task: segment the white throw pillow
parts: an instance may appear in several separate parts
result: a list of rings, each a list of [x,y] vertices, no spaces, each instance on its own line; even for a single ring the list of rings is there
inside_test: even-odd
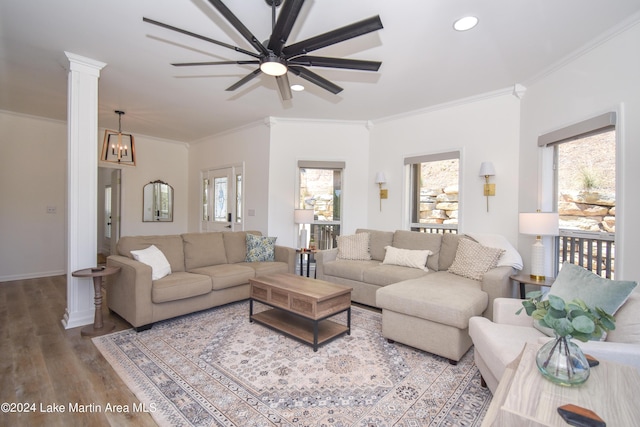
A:
[[[345,260],[371,260],[371,257],[369,249],[370,235],[369,233],[355,233],[357,234],[346,236],[340,236],[336,237],[338,250],[337,258]]]
[[[162,278],[171,273],[171,268],[166,256],[154,245],[142,250],[130,251],[134,259],[152,267],[152,280],[157,280]]]
[[[434,254],[429,250],[413,250],[397,248],[390,246],[385,247],[386,252],[382,264],[388,264],[421,269],[425,271],[428,271],[426,264],[428,256]]]

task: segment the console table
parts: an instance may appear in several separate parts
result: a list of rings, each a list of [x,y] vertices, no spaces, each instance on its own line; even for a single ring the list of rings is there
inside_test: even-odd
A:
[[[598,366],[591,368],[589,379],[579,387],[566,387],[557,385],[544,378],[537,368],[535,361],[536,352],[542,345],[528,342],[519,357],[508,365],[499,384],[487,413],[483,421],[482,427],[497,426],[536,426],[560,426],[564,427],[568,425],[557,412],[557,408],[566,404],[573,404],[592,410],[606,422],[608,426],[626,426],[637,425],[640,418],[640,407],[637,403],[637,397],[640,393],[640,374],[635,368],[602,360]]]

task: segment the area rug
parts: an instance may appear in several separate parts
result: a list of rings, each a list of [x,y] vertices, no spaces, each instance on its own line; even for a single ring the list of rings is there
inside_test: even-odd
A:
[[[92,339],[95,345],[160,426],[392,426],[479,426],[491,400],[491,393],[480,385],[480,375],[473,361],[473,348],[454,366],[443,358],[396,343],[390,344],[381,336],[381,313],[357,307],[352,308],[352,332],[322,346],[315,353],[311,347],[249,320],[249,302],[244,301],[154,324],[152,329],[139,333],[127,330]],[[346,323],[346,313],[336,316],[336,321]]]

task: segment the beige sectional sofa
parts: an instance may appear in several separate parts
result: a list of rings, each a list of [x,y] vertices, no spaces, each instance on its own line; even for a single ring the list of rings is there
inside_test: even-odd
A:
[[[247,251],[247,233],[260,236],[260,231],[244,232],[215,232],[157,236],[127,236],[120,239],[117,246],[118,254],[107,257],[107,265],[120,267],[121,271],[107,279],[107,304],[110,310],[121,316],[138,331],[150,328],[154,322],[249,298],[249,279],[260,275],[276,273],[295,273],[295,249],[275,245],[274,261],[245,262]],[[171,268],[171,273],[157,280],[152,280],[152,267],[134,259],[131,252],[149,248],[152,244],[163,253]]]
[[[338,259],[338,248],[319,252],[315,256],[317,267],[317,278],[323,280],[353,287],[352,301],[381,308],[383,336],[391,341],[400,342],[447,358],[453,363],[458,362],[472,344],[468,331],[469,319],[474,316],[484,316],[492,320],[493,301],[500,297],[511,297],[513,285],[508,277],[516,271],[509,265],[497,266],[486,271],[478,281],[448,271],[456,257],[460,240],[468,237],[455,234],[433,234],[399,230],[394,232],[360,229],[356,233],[369,233],[370,260]],[[414,250],[430,250],[426,265],[428,270],[384,263],[386,246]]]

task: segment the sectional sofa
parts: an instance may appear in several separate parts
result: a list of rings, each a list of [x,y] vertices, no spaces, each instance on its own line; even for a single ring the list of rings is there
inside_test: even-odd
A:
[[[117,246],[118,253],[107,257],[107,265],[120,267],[121,271],[107,279],[107,304],[110,310],[121,316],[138,331],[150,328],[154,322],[248,298],[250,289],[249,279],[260,275],[278,273],[295,273],[295,249],[276,245],[273,238],[257,239],[262,234],[257,231],[243,232],[225,232],[191,233],[179,235],[151,236],[127,236],[120,239]],[[135,259],[135,255],[150,249],[153,245],[166,259],[169,273],[160,278],[155,277],[163,267],[153,267]],[[257,248],[262,250],[261,243],[270,244],[273,252],[272,260],[246,261],[252,249],[247,247],[247,240],[258,242]],[[259,252],[257,256],[248,259],[268,259]],[[146,261],[153,265],[154,261]]]
[[[493,301],[498,297],[512,297],[513,287],[509,277],[522,262],[515,250],[506,242],[503,248],[493,248],[484,246],[468,236],[453,234],[434,234],[399,230],[394,232],[360,229],[355,234],[365,233],[369,235],[369,259],[346,259],[340,256],[340,239],[337,248],[316,253],[317,278],[323,280],[352,287],[352,301],[382,309],[382,333],[385,338],[412,346],[447,358],[453,363],[458,362],[472,344],[468,331],[469,319],[474,316],[484,316],[492,320]],[[401,257],[392,263],[387,262],[389,247],[402,250],[407,257],[411,257],[414,252],[429,251],[424,268],[405,266]],[[520,263],[513,262],[514,256]]]

